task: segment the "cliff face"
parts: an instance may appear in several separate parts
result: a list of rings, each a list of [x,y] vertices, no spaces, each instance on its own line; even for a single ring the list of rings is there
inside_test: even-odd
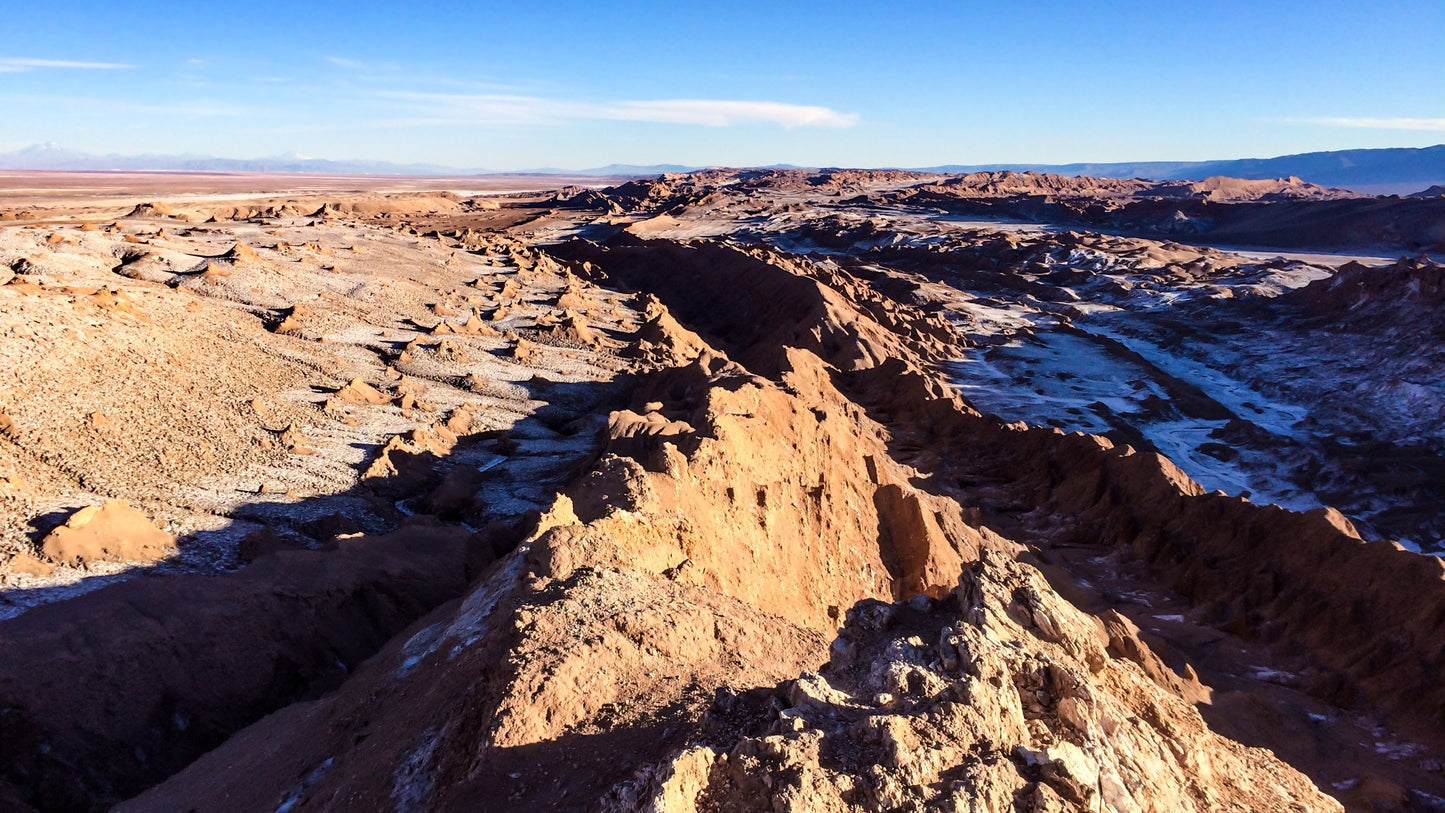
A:
[[[415,199],[334,207],[321,235],[355,239],[345,256],[375,257],[303,278],[307,286],[383,268],[432,269],[365,285],[325,308],[294,301],[258,309],[260,324],[227,323],[283,373],[288,388],[227,419],[261,421],[277,438],[255,467],[292,454],[320,473],[342,468],[347,440],[369,448],[346,487],[249,513],[238,566],[165,568],[50,602],[37,592],[24,612],[0,622],[0,800],[17,809],[222,810],[1251,810],[1426,809],[1445,793],[1439,766],[1445,722],[1445,569],[1438,560],[1362,535],[1335,509],[1296,512],[1205,489],[1142,433],[1083,433],[1007,420],[974,408],[953,364],[1001,336],[1022,343],[1088,327],[1079,297],[1194,296],[1290,270],[1141,239],[935,232],[931,221],[855,224],[814,200],[853,190],[877,195],[917,179],[905,175],[757,173],[690,198],[694,177],[569,198],[516,230],[517,212],[461,202],[418,214]],[[207,318],[284,295],[282,249],[265,247],[211,282],[171,271],[135,296],[151,313],[182,299]],[[1319,319],[1364,271],[1345,269],[1336,288],[1307,287],[1265,303],[1269,318],[1297,309]],[[46,562],[40,549],[6,561],[6,579],[31,590],[96,565]],[[1171,377],[1174,404],[1203,421],[1244,420],[1205,389]],[[41,449],[40,406],[18,404],[0,451]],[[63,316],[72,305],[43,274],[27,273],[14,301]],[[136,438],[107,447],[76,430],[48,457],[141,454]],[[337,377],[321,394],[298,384],[361,357],[376,370]],[[668,220],[629,232],[640,216],[618,214],[676,198]],[[107,489],[140,502],[125,477],[111,473]],[[829,242],[828,254],[801,252],[803,238]],[[16,564],[51,566],[51,575],[21,574]],[[731,236],[697,238],[701,223]],[[158,504],[181,502],[157,485]]]

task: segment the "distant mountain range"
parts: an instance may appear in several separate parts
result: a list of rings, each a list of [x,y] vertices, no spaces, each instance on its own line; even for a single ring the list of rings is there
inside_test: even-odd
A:
[[[1248,179],[1269,179],[1295,176],[1312,183],[1374,194],[1408,194],[1445,181],[1445,144],[1424,148],[1390,148],[1316,152],[1262,159],[1245,159],[1192,162],[1151,162],[1087,163],[1060,165],[950,165],[922,168],[926,171],[949,173],[1008,170],[1045,172],[1074,176],[1084,175],[1105,178],[1146,178],[1158,180],[1202,180],[1216,175]]]
[[[1161,180],[1199,180],[1218,175],[1249,179],[1262,179],[1295,176],[1312,183],[1374,194],[1407,194],[1445,183],[1445,144],[1424,148],[1367,149],[1308,153],[1271,158],[1184,162],[1125,162],[1113,163],[948,165],[910,168],[918,171],[948,173],[1013,170],[1113,178],[1147,178]],[[484,169],[358,160],[329,160],[293,154],[244,160],[192,155],[97,155],[70,150],[51,144],[40,144],[0,155],[0,169],[22,170],[244,172],[352,175],[439,175],[548,174],[597,177],[647,177],[665,173],[693,171],[704,167],[673,164],[640,165],[618,164],[586,169],[541,168],[509,172]],[[767,168],[800,168],[780,163]]]
[[[251,159],[233,159],[194,155],[147,154],[126,156],[117,154],[99,155],[70,150],[51,143],[30,146],[16,151],[0,154],[0,168],[15,170],[244,172],[314,174],[442,175],[457,174],[483,174],[486,170],[464,170],[433,164],[399,164],[381,161],[347,160],[329,160],[297,155],[288,155]]]
[[[704,168],[700,167],[674,164],[639,165],[623,164],[611,164],[606,166],[579,170],[572,170],[556,168],[543,168],[520,170],[517,174],[547,174],[589,176],[603,177],[607,176],[620,177],[649,177],[668,173],[689,172]]]
[[[617,164],[581,170],[546,168],[511,171],[456,167],[421,163],[405,164],[382,161],[354,160],[330,160],[294,154],[248,159],[235,159],[198,155],[147,154],[139,155],[98,155],[66,149],[51,142],[0,154],[0,169],[19,170],[80,171],[248,172],[285,174],[438,176],[516,174],[541,174],[598,177],[647,177],[672,172],[687,172],[700,168],[674,164],[640,165]]]

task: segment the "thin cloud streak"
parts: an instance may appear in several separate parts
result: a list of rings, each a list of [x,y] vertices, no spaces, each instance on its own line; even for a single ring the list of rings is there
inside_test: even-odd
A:
[[[337,56],[327,56],[324,60],[335,66],[352,70],[365,70],[375,67],[361,61]]]
[[[134,65],[115,63],[25,58],[13,57],[0,57],[0,73],[9,73],[28,72],[37,69],[49,68],[95,70],[120,70],[133,69]]]
[[[683,99],[598,103],[578,102],[509,94],[452,94],[381,91],[376,95],[414,103],[426,112],[415,117],[458,125],[508,125],[558,123],[577,120],[610,120],[722,127],[744,124],[771,124],[790,129],[796,127],[850,128],[859,121],[858,115],[841,113],[825,107],[774,102]]]
[[[1328,126],[1369,129],[1423,131],[1445,132],[1445,118],[1379,118],[1357,117],[1327,117],[1307,119],[1309,123]]]
[[[691,124],[718,127],[744,123],[772,123],[788,128],[807,126],[843,128],[854,126],[860,118],[855,114],[842,114],[825,107],[761,101],[681,100],[659,100],[655,101],[628,101],[609,108],[607,117],[623,120]]]

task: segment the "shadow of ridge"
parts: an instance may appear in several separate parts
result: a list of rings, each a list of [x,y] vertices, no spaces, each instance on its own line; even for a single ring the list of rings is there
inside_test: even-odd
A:
[[[697,717],[680,704],[674,704],[647,720],[595,732],[562,734],[554,739],[536,743],[489,750],[472,776],[439,792],[434,809],[439,811],[516,813],[565,809],[589,809],[601,801],[595,794],[634,777],[641,767],[664,760],[672,751],[685,745],[687,731],[696,727]]]
[[[425,510],[452,470],[476,469],[474,452],[487,450],[506,459],[481,475],[478,494],[495,485],[499,493],[548,496],[596,456],[602,437],[575,435],[579,456],[558,458],[555,441],[567,437],[530,415],[507,430],[468,435],[445,457],[427,451],[392,453],[399,464],[387,477],[362,480],[345,492],[292,502],[270,502],[261,495],[233,511],[233,525],[243,520],[265,527],[275,539],[258,544],[251,564],[225,573],[176,572],[185,551],[166,563],[103,578],[107,583],[73,598],[34,606],[0,623],[0,804],[16,810],[100,811],[165,779],[248,724],[285,705],[328,693],[394,635],[435,607],[460,596],[535,526],[537,504],[511,498],[447,520],[420,512],[407,516],[403,506]],[[579,409],[604,409],[623,394],[617,382],[548,382],[541,399],[559,398]],[[354,538],[317,539],[319,520],[336,514],[341,512],[380,532]],[[367,468],[385,448],[377,443],[361,468]],[[66,596],[85,589],[83,583],[60,588]]]
[[[97,562],[103,565],[130,565],[123,571],[83,576],[79,582],[56,585],[0,588],[0,623],[44,605],[26,598],[46,593],[61,599],[93,580],[107,583],[147,575],[214,575],[233,572],[267,553],[291,548],[321,550],[339,533],[385,534],[396,530],[408,518],[429,514],[424,499],[452,470],[474,464],[481,453],[501,458],[502,465],[488,472],[487,482],[506,479],[507,464],[531,458],[526,447],[528,441],[560,436],[578,429],[562,413],[584,414],[620,403],[632,379],[624,373],[604,381],[559,382],[536,375],[510,384],[540,405],[505,429],[489,429],[461,436],[449,452],[390,450],[394,471],[362,479],[346,490],[294,500],[279,492],[250,491],[254,498],[229,511],[230,526],[178,537],[176,554],[151,562]],[[259,525],[283,537],[286,544],[266,546],[225,563],[196,561],[191,556],[203,540],[238,530],[255,531]],[[76,500],[73,504],[31,517],[27,534],[38,557],[44,538],[80,509],[100,502]],[[364,474],[381,457],[392,437],[407,438],[407,431],[376,442],[353,442],[346,445],[365,454],[355,469]],[[576,465],[564,468],[564,476],[532,489],[545,501],[552,496],[543,485],[559,485],[575,473]],[[475,529],[498,517],[486,515],[485,509],[459,519]],[[319,394],[333,394],[336,388],[310,387]],[[20,610],[12,616],[2,614],[8,605]],[[145,514],[145,504],[160,499],[132,503]],[[534,457],[547,457],[555,453],[543,450]],[[580,463],[589,463],[596,455],[585,455]],[[428,379],[432,384],[452,386],[446,382]],[[589,441],[600,448],[601,440]]]

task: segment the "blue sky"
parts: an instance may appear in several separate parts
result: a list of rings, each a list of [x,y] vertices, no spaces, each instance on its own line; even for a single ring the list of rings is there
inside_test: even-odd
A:
[[[395,3],[74,4],[0,0],[0,152],[46,141],[93,153],[186,153],[246,157],[291,153],[505,169],[639,163],[917,166],[950,163],[1188,160],[1265,156],[1326,149],[1428,145],[1445,142],[1445,0],[1402,2],[1005,2],[435,3],[418,10]]]

